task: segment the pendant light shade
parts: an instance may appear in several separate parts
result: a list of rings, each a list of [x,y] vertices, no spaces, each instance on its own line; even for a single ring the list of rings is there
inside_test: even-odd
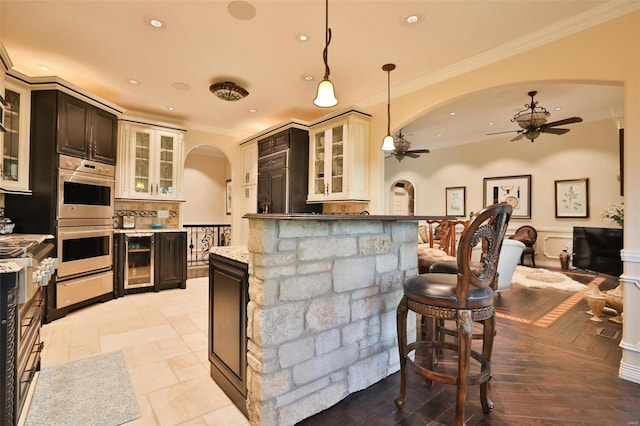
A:
[[[317,96],[315,100],[314,99],[314,104],[319,107],[330,107],[335,106],[338,102],[335,96],[334,87],[331,81],[327,79],[323,79],[318,85]]]
[[[328,49],[331,38],[331,30],[328,25],[328,0],[326,0],[326,40],[325,47],[323,51],[323,59],[325,67],[325,73],[323,79],[318,86],[317,95],[314,101],[314,104],[319,107],[330,107],[334,106],[339,102],[335,96],[335,92],[333,84],[329,79],[330,71],[328,63]]]
[[[384,138],[381,148],[382,151],[386,151],[388,152],[395,151],[395,145],[393,136],[391,136],[390,131],[390,72],[396,68],[395,64],[386,64],[382,66],[382,70],[387,72],[388,76],[388,96],[387,113],[388,117],[387,124],[387,134]]]
[[[388,151],[390,152],[395,150],[394,138],[390,135],[388,135],[384,137],[383,142],[381,148],[382,151]]]

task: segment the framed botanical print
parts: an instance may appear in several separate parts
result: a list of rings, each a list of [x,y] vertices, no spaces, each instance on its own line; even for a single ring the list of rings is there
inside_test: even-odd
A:
[[[580,178],[582,179],[558,180],[555,181],[555,214],[556,218],[589,218],[589,178]]]
[[[453,216],[462,217],[466,216],[466,187],[462,186],[463,187],[447,187],[445,190],[446,214],[448,216]]]

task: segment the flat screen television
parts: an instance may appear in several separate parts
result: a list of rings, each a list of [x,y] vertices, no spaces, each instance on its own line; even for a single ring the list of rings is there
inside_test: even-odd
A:
[[[572,263],[575,268],[598,272],[614,276],[620,276],[622,273],[622,263],[620,252],[623,246],[623,238],[622,229],[610,228],[582,227],[573,227],[573,244]]]

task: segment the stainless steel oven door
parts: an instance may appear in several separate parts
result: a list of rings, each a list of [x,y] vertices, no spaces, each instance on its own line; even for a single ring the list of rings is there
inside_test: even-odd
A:
[[[114,179],[63,169],[59,169],[58,186],[58,219],[77,218],[112,218],[114,211]]]
[[[113,227],[106,225],[92,225],[90,226],[59,226],[57,247],[58,261],[58,278],[63,279],[74,276],[110,269],[113,264],[112,252],[113,242]]]

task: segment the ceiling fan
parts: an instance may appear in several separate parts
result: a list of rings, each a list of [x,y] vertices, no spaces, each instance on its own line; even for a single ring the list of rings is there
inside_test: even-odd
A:
[[[568,132],[571,129],[559,128],[555,127],[569,124],[578,123],[583,121],[581,117],[572,117],[548,123],[546,122],[550,114],[544,107],[538,106],[538,102],[533,100],[538,91],[531,91],[527,93],[531,98],[530,104],[525,104],[525,109],[514,115],[512,122],[516,122],[522,128],[519,130],[491,133],[486,134],[490,135],[515,132],[519,133],[510,141],[517,141],[524,137],[528,139],[532,142],[543,133],[561,135]]]
[[[403,157],[418,158],[420,153],[427,153],[431,152],[427,149],[410,150],[411,142],[406,139],[402,133],[402,129],[394,138],[394,143],[395,149],[389,153],[386,158],[395,157],[398,161],[402,161]]]

